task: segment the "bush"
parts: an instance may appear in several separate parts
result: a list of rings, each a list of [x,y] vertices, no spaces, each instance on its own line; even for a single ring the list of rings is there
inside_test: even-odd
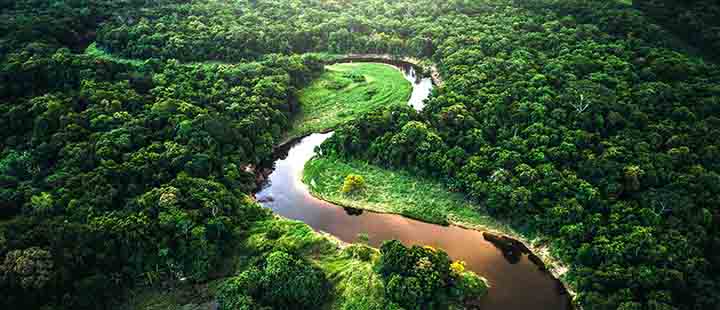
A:
[[[255,300],[251,295],[257,295],[259,292],[260,281],[262,276],[261,271],[255,267],[252,267],[239,275],[228,280],[220,287],[218,294],[219,309],[246,310],[255,309],[259,308]]]
[[[54,200],[51,194],[46,192],[31,197],[31,211],[37,214],[41,215],[45,214],[45,215],[49,214],[53,211],[54,205]]]
[[[12,286],[18,286],[27,289],[41,289],[51,282],[54,276],[54,266],[51,254],[48,250],[36,247],[32,247],[24,250],[16,250],[9,252],[0,268],[0,283],[6,283]]]
[[[358,175],[350,174],[345,179],[341,191],[345,194],[350,194],[359,192],[364,190],[366,186],[365,181],[363,177]]]
[[[234,277],[225,282],[220,289],[218,296],[220,308],[224,310],[249,309],[271,309],[309,309],[324,304],[328,296],[329,283],[322,270],[303,259],[284,252],[277,251],[269,254],[261,268],[253,267]]]
[[[275,240],[279,238],[283,235],[283,231],[281,231],[281,229],[276,226],[273,226],[272,228],[268,230],[265,237],[271,240]]]
[[[263,301],[274,307],[290,309],[304,309],[323,304],[328,294],[328,282],[323,271],[303,259],[293,257],[289,254],[282,252],[274,252],[268,256],[266,263],[262,280],[264,291]]]
[[[371,261],[374,250],[370,247],[364,244],[352,244],[345,249],[345,252],[351,257],[363,261]]]
[[[355,83],[362,83],[366,82],[366,80],[365,76],[357,72],[347,72],[343,74],[343,77],[349,79]]]
[[[488,285],[484,279],[476,274],[472,272],[465,271],[459,274],[457,280],[454,290],[455,291],[454,296],[465,300],[474,298],[478,298],[485,295],[488,290]]]
[[[467,299],[479,297],[486,293],[487,287],[484,280],[472,272],[465,271],[464,265],[461,261],[452,263],[446,252],[428,246],[424,247],[415,246],[408,248],[398,241],[394,240],[383,243],[380,250],[381,256],[377,268],[385,283],[386,296],[394,302],[407,309],[416,309],[422,305],[431,308],[445,308],[451,303],[457,303]]]
[[[334,79],[332,80],[328,80],[323,83],[323,87],[328,89],[331,90],[340,90],[345,88],[350,85],[351,81],[347,79]]]

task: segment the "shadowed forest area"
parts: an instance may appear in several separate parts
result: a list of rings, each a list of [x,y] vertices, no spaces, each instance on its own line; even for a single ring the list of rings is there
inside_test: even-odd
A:
[[[663,26],[685,40],[692,45],[702,50],[704,55],[717,61],[719,56],[718,49],[720,49],[720,17],[720,5],[715,1],[689,0],[667,0],[663,1],[653,0],[633,0],[633,7],[641,11],[655,22]]]

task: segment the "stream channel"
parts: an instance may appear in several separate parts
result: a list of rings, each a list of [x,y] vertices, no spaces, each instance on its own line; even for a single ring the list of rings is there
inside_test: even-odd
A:
[[[397,239],[407,245],[428,245],[445,250],[453,260],[465,260],[467,268],[486,278],[491,286],[488,295],[478,302],[481,310],[559,310],[570,309],[569,298],[561,282],[530,259],[527,252],[510,256],[485,238],[482,232],[454,226],[444,226],[422,222],[400,216],[345,208],[317,199],[310,194],[306,185],[301,182],[302,173],[305,163],[315,155],[315,149],[331,136],[331,132],[313,134],[280,147],[272,171],[256,195],[257,200],[264,206],[286,218],[302,221],[316,230],[328,233],[345,242],[355,242],[359,233],[367,233],[370,245],[377,247],[385,240]],[[413,90],[409,104],[419,111],[423,108],[423,101],[429,96],[433,86],[431,79],[417,76],[415,67],[408,63],[390,63],[398,68],[413,85]]]

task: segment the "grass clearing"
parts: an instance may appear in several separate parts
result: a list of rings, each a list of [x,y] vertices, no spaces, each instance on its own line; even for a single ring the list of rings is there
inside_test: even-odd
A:
[[[345,63],[327,66],[326,71],[308,87],[301,91],[300,96],[301,111],[294,117],[293,126],[288,133],[288,138],[296,137],[333,128],[377,108],[394,105],[406,105],[412,91],[412,86],[398,69],[389,65],[376,63]]]
[[[449,192],[444,185],[434,180],[417,176],[401,170],[390,170],[358,160],[348,160],[327,156],[314,158],[306,163],[303,176],[303,182],[309,185],[310,193],[319,198],[343,206],[380,212],[397,214],[423,221],[439,224],[452,224],[475,229],[497,231],[517,236],[513,229],[485,214],[481,206],[468,201],[462,194]],[[362,192],[351,194],[344,194],[341,190],[345,177],[350,174],[359,175],[365,179],[365,188]]]

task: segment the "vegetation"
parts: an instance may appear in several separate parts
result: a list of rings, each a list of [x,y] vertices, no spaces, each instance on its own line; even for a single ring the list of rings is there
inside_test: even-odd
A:
[[[619,6],[573,1],[555,1],[548,7],[541,1],[517,2],[518,7],[496,7],[489,18],[468,18],[460,20],[449,29],[463,29],[463,35],[441,42],[435,55],[447,77],[443,88],[435,92],[420,115],[407,108],[373,113],[338,131],[323,147],[323,152],[333,156],[354,158],[438,178],[454,189],[485,205],[491,216],[525,226],[554,238],[553,246],[562,260],[573,264],[567,277],[579,294],[576,301],[588,309],[605,309],[655,307],[680,308],[711,308],[717,305],[718,244],[718,186],[720,179],[710,136],[717,132],[717,88],[718,66],[672,49],[667,34],[636,11]]]
[[[230,272],[238,275],[220,278],[201,288],[191,285],[179,285],[170,289],[155,290],[151,288],[143,288],[116,309],[204,309],[216,296],[221,309],[243,309],[249,305],[251,309],[294,309],[298,306],[278,306],[275,294],[264,295],[262,283],[269,285],[267,289],[276,291],[281,296],[300,294],[308,298],[315,298],[319,301],[330,298],[323,303],[313,304],[310,308],[327,309],[400,310],[413,308],[401,308],[388,299],[384,278],[378,271],[384,256],[377,250],[363,243],[343,245],[336,240],[320,235],[301,222],[282,219],[269,219],[254,223],[247,231],[244,241],[238,247]],[[454,297],[443,306],[460,306],[465,299],[471,300],[485,294],[485,281],[474,273],[452,267],[463,262],[452,262],[450,271],[457,279],[449,291]],[[306,281],[309,277],[318,277],[316,281],[306,283],[310,288],[325,283],[325,292],[309,290],[293,281]],[[281,272],[267,273],[268,260],[272,256],[277,256],[273,269]],[[294,283],[291,290],[288,286],[278,290],[285,283]],[[442,250],[436,250],[437,255],[448,257]],[[296,272],[305,273],[305,276],[289,276]],[[280,280],[272,277],[287,277]],[[254,292],[253,296],[249,296],[248,292]],[[268,307],[268,302],[275,305]],[[256,277],[253,281],[247,280]]]
[[[414,246],[407,248],[398,241],[394,240],[385,242],[380,249],[381,256],[378,265],[378,271],[383,277],[388,298],[403,308],[408,309],[442,309],[449,300],[468,298],[476,298],[484,295],[488,289],[486,283],[476,275],[464,271],[464,266],[462,262],[452,262],[444,251],[427,246],[426,247]]]
[[[358,309],[379,310],[394,309],[399,310],[416,308],[409,304],[402,308],[390,297],[402,293],[389,286],[388,270],[397,270],[395,277],[412,277],[428,289],[432,288],[433,292],[417,297],[426,299],[440,308],[459,304],[485,295],[487,287],[483,279],[471,272],[465,271],[462,262],[451,262],[444,250],[416,247],[406,248],[398,242],[383,246],[380,252],[362,243],[340,247],[333,241],[319,235],[302,223],[288,220],[268,220],[257,224],[249,230],[249,237],[242,247],[245,254],[250,254],[250,261],[244,261],[238,269],[245,269],[240,275],[225,280],[218,292],[221,308],[232,309],[259,300],[269,300],[274,304],[273,309],[304,309],[320,305],[326,293],[331,292],[331,302],[327,305],[332,309]],[[271,267],[282,271],[268,275],[269,261],[272,256],[283,263]],[[287,293],[293,295],[295,303],[277,304],[277,296],[286,297]],[[327,277],[333,289],[319,290]],[[247,298],[248,291],[266,295],[265,297]],[[295,281],[306,281],[314,277],[318,279],[301,285]],[[314,303],[304,304],[301,300],[314,300]],[[416,299],[416,303],[425,303],[425,299]],[[416,260],[420,260],[425,263],[419,266]],[[265,266],[262,272],[256,266]],[[300,271],[305,276],[294,275]],[[403,257],[409,258],[401,261],[396,260]],[[273,276],[283,278],[271,280]]]
[[[354,194],[365,190],[366,185],[363,176],[351,174],[346,176],[342,186],[341,191],[344,194]]]
[[[490,228],[505,231],[512,230],[488,216],[482,207],[467,200],[462,194],[449,192],[444,184],[431,178],[414,175],[402,170],[391,170],[359,160],[351,160],[328,156],[319,156],[306,163],[303,175],[303,183],[312,185],[308,189],[315,196],[342,206],[371,210],[379,212],[400,214],[407,217],[438,224],[455,224],[469,227],[486,229]],[[351,176],[361,177],[364,181],[363,191],[350,195],[345,194],[345,185]]]
[[[292,128],[289,132],[289,137],[296,137],[333,128],[338,126],[380,107],[406,105],[411,93],[411,85],[397,69],[388,65],[372,63],[357,63],[353,64],[338,64],[326,67],[327,71],[301,92],[299,99],[301,104],[299,113],[295,117]]]
[[[220,308],[228,310],[235,309],[305,309],[315,306],[324,304],[328,294],[328,283],[322,270],[308,262],[281,251],[276,251],[269,254],[262,263],[260,268],[254,266],[244,271],[237,276],[230,279],[223,284],[218,297]]]
[[[719,59],[717,52],[720,47],[720,34],[717,30],[720,25],[720,20],[716,17],[720,16],[720,4],[712,1],[684,0],[633,0],[634,7],[641,11],[659,24],[667,26],[673,32],[682,37],[687,39],[690,43],[701,49],[703,53],[717,60]]]
[[[236,275],[253,266],[262,272],[268,255],[277,251],[288,254],[287,266],[316,275],[313,262],[324,271],[335,292],[328,303],[340,308],[363,304],[376,309],[390,299],[407,306],[418,300],[377,293],[402,291],[423,281],[372,277],[368,261],[334,255],[308,228],[261,237],[252,231],[279,222],[248,197],[256,182],[251,169],[268,160],[275,144],[288,133],[297,94],[324,71],[320,53],[383,53],[431,59],[443,75],[444,85],[433,92],[421,114],[400,105],[372,111],[340,129],[322,149],[335,158],[350,158],[430,177],[484,205],[491,216],[551,236],[560,258],[571,265],[568,279],[579,293],[576,302],[586,309],[715,309],[720,302],[720,144],[720,68],[712,61],[717,49],[717,1],[588,1],[583,0],[323,1],[299,0],[230,1],[0,0],[0,258],[0,309],[99,309],[126,288],[182,279],[197,284],[213,278],[231,256],[252,261],[233,271]],[[373,83],[351,72],[340,76],[351,84]],[[368,294],[360,294],[359,279],[371,278]],[[257,294],[262,306],[274,303]],[[319,246],[306,254],[303,244]],[[435,297],[416,295],[424,302]]]
[[[246,265],[253,265],[253,261],[259,261],[269,253],[280,251],[305,259],[320,268],[331,285],[329,292],[331,297],[325,308],[332,309],[356,309],[383,310],[387,302],[385,296],[384,287],[379,275],[375,271],[374,263],[379,255],[378,251],[363,244],[355,244],[344,247],[339,246],[337,241],[321,236],[306,225],[300,222],[277,219],[257,223],[254,227],[250,229],[250,234],[244,243],[242,252],[250,259],[241,262],[239,270],[247,269]],[[318,308],[317,304],[310,308]]]
[[[246,195],[255,187],[255,176],[242,168],[256,165],[270,156],[273,146],[289,126],[288,102],[303,85],[321,72],[322,64],[314,56],[272,56],[253,62],[235,65],[209,64],[182,64],[175,60],[122,61],[93,54],[76,54],[50,33],[34,30],[36,42],[27,42],[26,31],[44,24],[10,24],[5,17],[3,27],[16,32],[3,32],[6,43],[3,47],[0,94],[4,104],[0,106],[0,212],[2,216],[0,285],[5,297],[0,302],[4,308],[38,308],[44,305],[80,309],[102,307],[116,290],[141,282],[153,284],[170,279],[206,280],[232,250],[240,235],[255,221],[268,218],[269,214]],[[37,7],[17,5],[9,14],[11,21],[35,17],[36,9],[67,15],[66,19],[52,21],[59,29],[75,29],[73,16],[89,12],[71,7]]]

